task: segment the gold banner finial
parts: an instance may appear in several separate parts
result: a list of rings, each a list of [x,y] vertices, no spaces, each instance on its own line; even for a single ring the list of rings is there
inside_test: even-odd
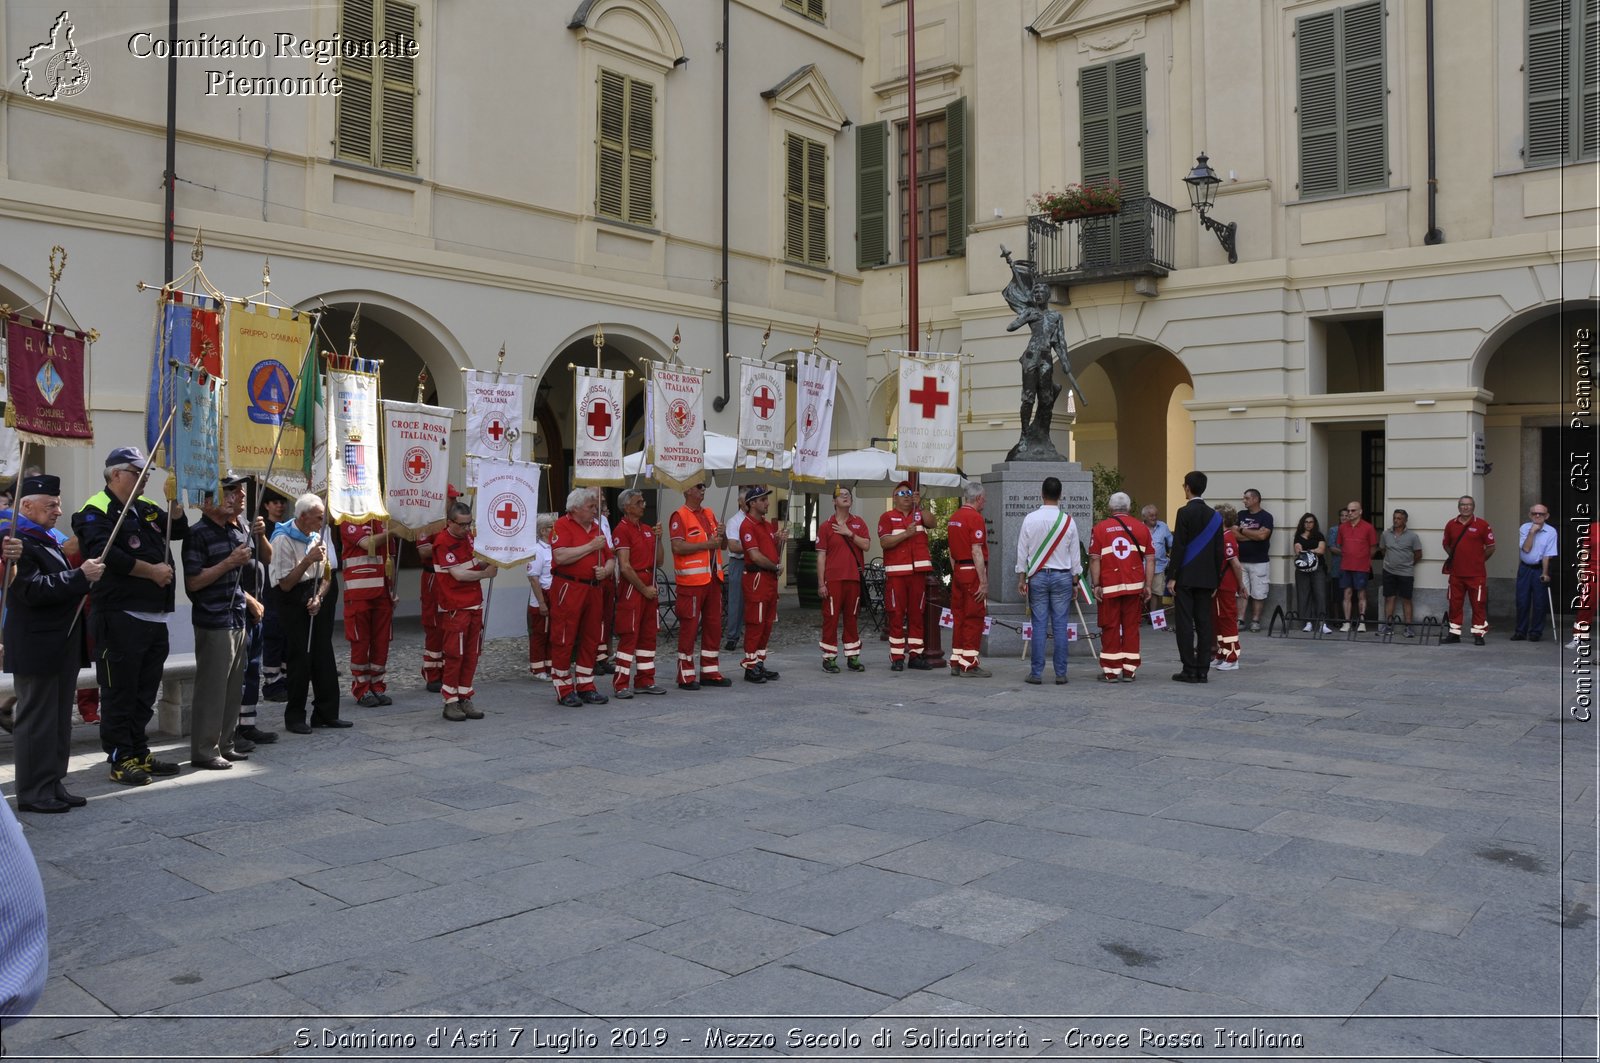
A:
[[[426,389],[426,385],[430,375],[425,367],[418,373],[416,400],[418,404],[422,403]]]
[[[761,344],[761,351],[763,358],[771,336],[772,330],[772,323],[769,319],[769,323],[766,330],[763,334]]]
[[[270,268],[270,257],[265,257],[263,261],[263,270],[262,275],[263,289],[264,293],[270,291],[270,283],[271,279]]]
[[[676,359],[681,345],[681,324],[677,324],[672,338],[672,345],[674,358]]]
[[[506,354],[506,345],[503,341],[497,356],[497,374],[501,372]]]
[[[49,262],[49,275],[53,286],[58,283],[63,274],[67,259],[67,251],[60,245],[54,245],[51,250]]]
[[[204,254],[203,233],[202,229],[197,228],[195,237],[191,252],[191,260],[198,265],[203,260]]]
[[[813,335],[813,350],[817,349],[820,345],[821,328],[820,321],[818,321],[815,327]]]

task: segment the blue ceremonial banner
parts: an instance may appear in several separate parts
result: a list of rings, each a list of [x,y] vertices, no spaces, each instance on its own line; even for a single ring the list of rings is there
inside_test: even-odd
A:
[[[219,483],[221,453],[218,380],[200,369],[184,368],[174,374],[175,397],[178,407],[173,424],[171,453],[180,496],[186,505],[197,506],[203,499],[215,496]]]
[[[213,376],[222,374],[222,307],[218,301],[205,296],[196,296],[181,292],[164,293],[159,304],[147,398],[146,453],[154,457],[161,442],[160,433],[176,400],[179,376],[169,363],[200,367]]]

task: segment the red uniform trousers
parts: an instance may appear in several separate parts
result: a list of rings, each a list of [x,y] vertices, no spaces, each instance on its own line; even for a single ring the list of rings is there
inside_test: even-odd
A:
[[[473,683],[480,652],[483,626],[483,609],[475,608],[439,612],[443,660],[441,664],[442,693],[445,705],[455,701],[469,701],[474,697]]]
[[[858,620],[858,615],[861,584],[859,580],[827,580],[827,597],[823,603],[819,646],[824,657],[838,657],[841,648],[835,640],[841,616],[843,620],[843,655],[847,657],[859,656],[861,649]]]
[[[359,699],[369,692],[386,693],[386,667],[392,633],[393,602],[387,593],[373,597],[353,600],[346,596],[344,603],[344,632],[350,647],[351,691],[354,698]]]
[[[1460,636],[1462,630],[1463,614],[1463,602],[1470,597],[1472,605],[1472,617],[1471,634],[1475,636],[1487,635],[1488,627],[1486,605],[1486,575],[1460,576],[1451,573],[1448,582],[1448,632]]]
[[[538,676],[548,676],[551,668],[550,651],[550,627],[549,616],[536,606],[529,604],[527,615],[529,642],[529,658],[530,674]]]
[[[435,593],[437,574],[429,569],[421,574],[420,589],[421,621],[424,633],[424,646],[421,673],[426,682],[441,681],[443,670],[443,651],[444,633]]]
[[[699,586],[678,586],[675,611],[679,621],[678,648],[679,682],[695,682],[695,645],[697,628],[700,636],[699,665],[703,678],[721,678],[719,659],[719,639],[722,629],[722,584],[714,579]]]
[[[1112,678],[1119,678],[1123,675],[1134,676],[1142,662],[1141,654],[1140,627],[1142,612],[1142,594],[1131,593],[1100,598],[1098,605],[1097,623],[1101,632],[1101,646],[1100,659],[1103,675]]]
[[[747,671],[758,668],[764,664],[777,612],[778,589],[776,576],[770,572],[749,570],[748,566],[743,580],[745,653],[740,666]]]
[[[905,656],[919,657],[923,653],[926,598],[926,572],[887,575],[885,582],[885,611],[888,623],[891,660],[902,660]]]
[[[953,669],[968,670],[978,667],[986,604],[977,598],[978,577],[974,566],[956,564],[951,587],[951,608],[953,619],[951,639],[950,664]]]
[[[1240,657],[1239,626],[1239,598],[1233,590],[1223,589],[1213,595],[1214,660],[1220,662],[1236,663]]]
[[[617,585],[613,579],[602,580],[599,589],[601,593],[599,616],[600,629],[596,647],[596,662],[604,662],[610,655],[610,642],[616,627],[615,617],[618,599]]]
[[[614,688],[619,691],[630,686],[630,672],[637,668],[633,683],[638,687],[649,687],[655,684],[656,650],[659,622],[657,601],[646,597],[630,584],[624,584],[616,601],[615,624],[618,642],[613,679]]]
[[[550,633],[551,671],[557,700],[580,691],[594,691],[594,653],[599,641],[601,596],[600,586],[556,575],[547,598],[551,608]]]

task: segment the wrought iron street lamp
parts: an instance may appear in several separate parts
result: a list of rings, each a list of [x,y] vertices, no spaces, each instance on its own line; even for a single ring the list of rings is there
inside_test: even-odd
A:
[[[1197,156],[1197,166],[1183,179],[1188,186],[1191,204],[1198,215],[1202,226],[1216,234],[1231,263],[1237,263],[1236,238],[1237,223],[1222,223],[1211,218],[1209,212],[1213,206],[1216,190],[1221,180],[1209,165],[1208,156],[1203,152]]]

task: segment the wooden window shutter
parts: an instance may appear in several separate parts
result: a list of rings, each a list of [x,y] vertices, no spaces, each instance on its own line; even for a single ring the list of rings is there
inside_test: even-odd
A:
[[[1112,178],[1112,137],[1110,73],[1109,63],[1083,69],[1079,76],[1080,102],[1080,128],[1083,183],[1090,185],[1104,184]]]
[[[785,170],[785,258],[794,261],[805,261],[805,139],[791,133],[786,135]]]
[[[826,22],[826,0],[806,0],[805,12],[808,17],[819,22]]]
[[[954,101],[945,108],[946,138],[946,180],[947,250],[950,255],[964,254],[969,215],[968,210],[968,193],[969,177],[966,125],[967,111],[964,97]]]
[[[1342,126],[1345,145],[1345,176],[1342,191],[1385,187],[1388,182],[1386,142],[1386,82],[1384,58],[1384,9],[1382,0],[1341,9],[1341,83],[1344,111]]]
[[[1583,0],[1580,50],[1582,63],[1577,70],[1580,85],[1578,145],[1579,157],[1587,159],[1600,155],[1600,0]]]
[[[882,265],[888,261],[888,155],[889,133],[887,121],[858,125],[856,133],[857,179],[857,267],[863,269]]]
[[[1567,154],[1569,63],[1569,52],[1571,0],[1530,0],[1528,7],[1528,31],[1526,65],[1526,87],[1527,101],[1525,162],[1529,165],[1563,161]]]
[[[407,57],[392,56],[378,61],[382,84],[380,109],[381,121],[381,146],[379,164],[386,169],[414,172],[416,168],[415,103],[416,99],[415,61]],[[417,6],[398,0],[385,0],[383,14],[383,39],[396,46],[403,39],[415,40],[417,35]]]
[[[1300,155],[1300,191],[1302,197],[1333,193],[1340,189],[1337,37],[1337,12],[1327,12],[1297,20],[1297,60]]]
[[[598,97],[596,185],[596,214],[604,217],[624,219],[624,175],[626,159],[625,126],[626,79],[620,74],[602,68],[598,75]]]
[[[817,141],[806,140],[806,182],[805,186],[806,206],[806,253],[804,261],[815,266],[826,267],[828,263],[826,156],[826,145]]]
[[[335,157],[370,165],[375,165],[373,135],[376,122],[374,87],[374,59],[361,57],[340,57],[337,71],[343,85],[341,95],[336,98],[335,133]],[[340,9],[340,32],[346,39],[371,40],[375,27],[375,0],[344,0]]]
[[[627,198],[627,221],[648,227],[654,224],[653,173],[654,159],[653,120],[654,114],[653,85],[633,79],[627,79]]]
[[[1117,258],[1143,254],[1148,248],[1147,224],[1146,129],[1144,82],[1144,55],[1135,55],[1082,70],[1079,77],[1083,184],[1100,187],[1114,181],[1121,184],[1125,212],[1110,225],[1087,226],[1080,232],[1084,265],[1095,265]]]

